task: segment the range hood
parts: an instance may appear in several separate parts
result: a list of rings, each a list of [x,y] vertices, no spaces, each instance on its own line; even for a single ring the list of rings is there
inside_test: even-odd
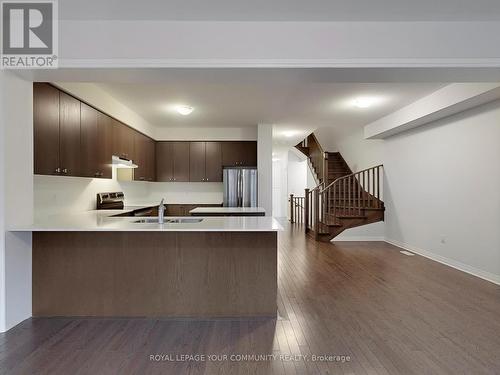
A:
[[[113,155],[112,158],[112,166],[118,168],[126,168],[131,169],[139,167],[131,161],[133,160],[131,160],[127,159],[118,157],[118,156]]]

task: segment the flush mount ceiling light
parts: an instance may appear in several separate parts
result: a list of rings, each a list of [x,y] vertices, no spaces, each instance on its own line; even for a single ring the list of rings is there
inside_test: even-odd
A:
[[[371,106],[377,102],[377,99],[372,97],[359,97],[353,100],[353,104],[355,107],[363,109],[371,107]]]
[[[186,105],[179,105],[175,107],[175,110],[180,114],[184,116],[186,116],[190,114],[194,111],[194,108],[190,106]]]

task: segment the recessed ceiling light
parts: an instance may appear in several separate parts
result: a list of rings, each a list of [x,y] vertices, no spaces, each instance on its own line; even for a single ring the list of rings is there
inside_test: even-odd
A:
[[[185,116],[191,114],[194,110],[194,108],[190,106],[186,105],[180,105],[176,106],[176,111],[180,114]]]
[[[292,137],[296,135],[297,135],[298,132],[296,131],[287,131],[283,132],[284,136],[290,138],[288,137]]]
[[[357,108],[363,108],[361,109],[367,108],[373,105],[376,101],[376,99],[371,97],[359,97],[354,100],[353,103]]]

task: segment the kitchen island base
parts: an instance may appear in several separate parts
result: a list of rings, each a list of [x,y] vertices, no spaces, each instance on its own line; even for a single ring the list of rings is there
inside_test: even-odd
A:
[[[275,317],[277,312],[277,232],[77,232],[63,232],[33,232],[33,316],[170,317],[214,318],[219,317]]]

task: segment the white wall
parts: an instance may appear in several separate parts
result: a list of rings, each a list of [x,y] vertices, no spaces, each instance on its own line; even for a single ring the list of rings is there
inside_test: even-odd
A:
[[[288,173],[287,169],[288,161],[288,153],[286,149],[274,148],[273,155],[272,171],[273,177],[273,198],[272,202],[273,206],[273,217],[286,218],[288,213],[288,202],[287,185]]]
[[[307,173],[308,167],[306,159],[301,159],[295,155],[295,153],[290,151],[288,154],[288,183],[287,192],[288,196],[293,193],[296,196],[304,196],[304,189],[308,187],[307,184]]]
[[[166,203],[174,204],[191,203],[198,203],[221,204],[223,197],[223,183],[180,183],[158,182],[152,183],[136,181],[132,182],[122,182],[115,179],[99,179],[72,177],[34,175],[34,210],[36,217],[43,217],[47,215],[57,214],[72,213],[95,209],[96,203],[96,194],[102,192],[123,191],[125,195],[125,205],[146,205],[159,204],[161,199],[165,198]]]
[[[500,283],[500,169],[498,165],[500,158],[500,100],[436,122],[429,125],[388,138],[384,144],[386,222],[385,233],[387,240],[454,266]]]
[[[0,155],[0,197],[0,331],[5,331],[25,319],[31,317],[31,233],[11,233],[6,231],[9,227],[17,225],[26,225],[32,223],[33,207],[33,190],[32,175],[33,171],[32,88],[32,83],[20,79],[10,72],[0,71],[0,136],[1,142]]]

